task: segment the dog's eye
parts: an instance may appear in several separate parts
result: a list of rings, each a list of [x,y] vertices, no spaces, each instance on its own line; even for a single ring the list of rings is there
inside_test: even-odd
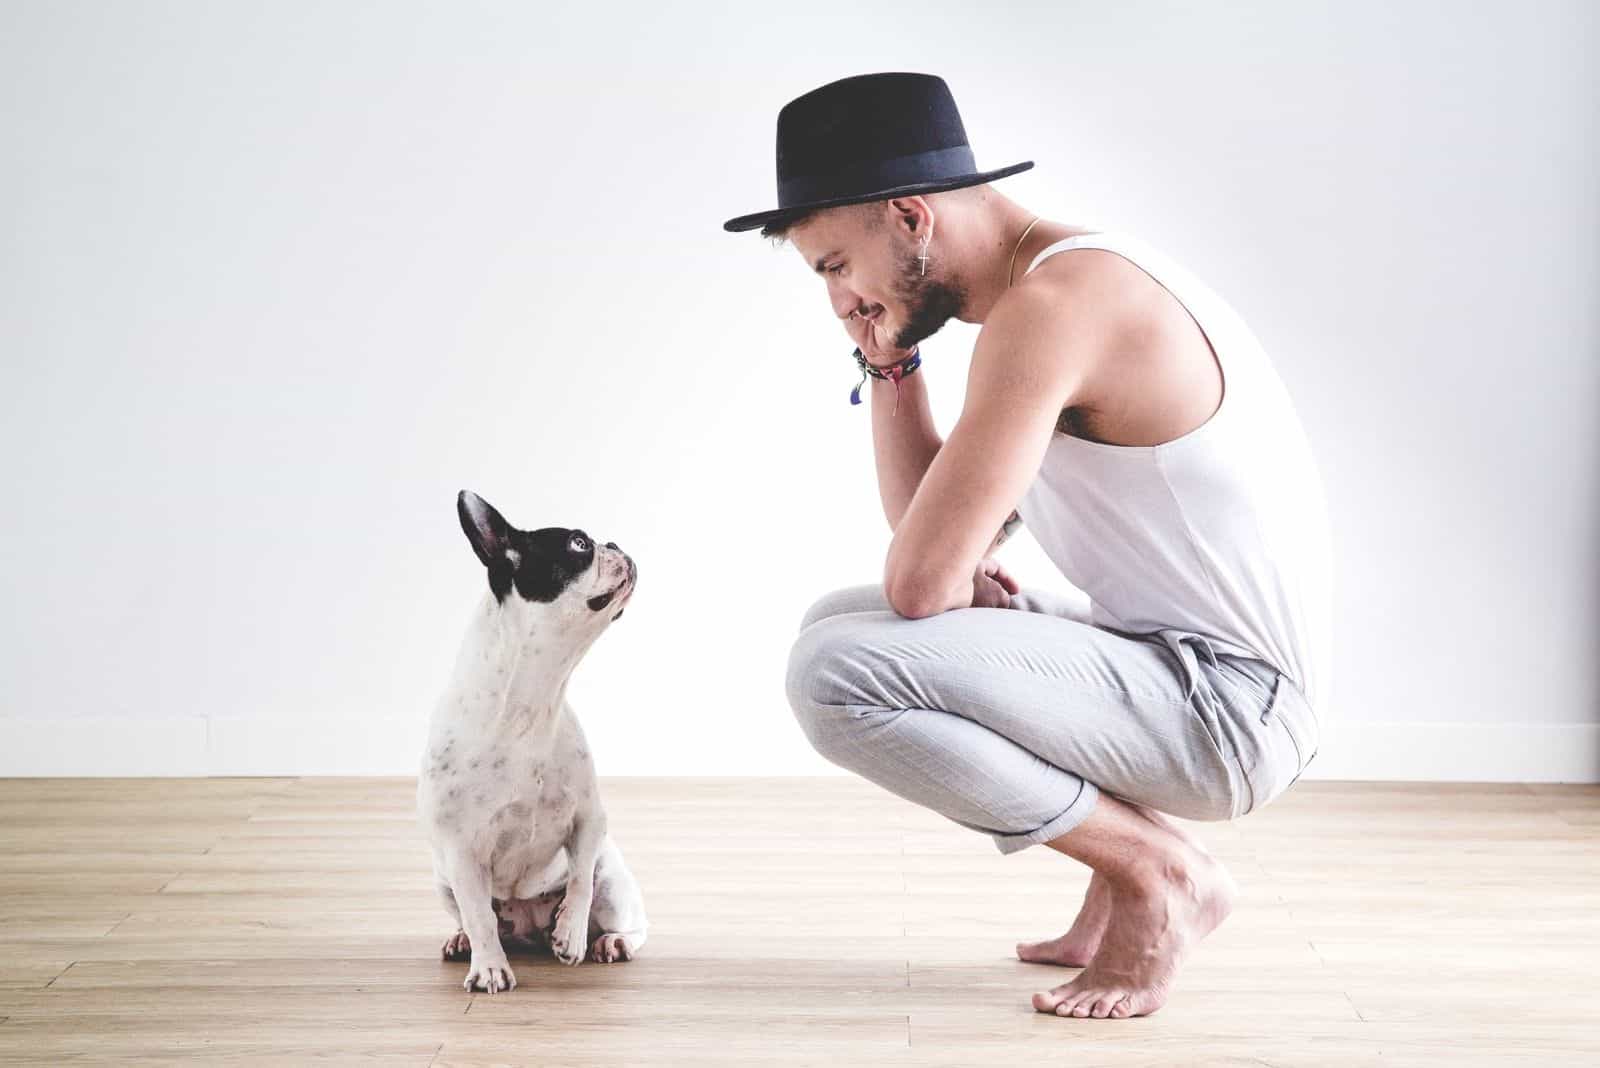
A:
[[[574,535],[569,542],[569,550],[580,553],[588,551],[589,547],[589,541],[580,535]]]

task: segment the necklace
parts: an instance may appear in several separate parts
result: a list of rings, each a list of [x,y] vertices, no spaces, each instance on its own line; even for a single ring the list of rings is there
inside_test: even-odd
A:
[[[1022,243],[1035,224],[1039,221],[1040,217],[1036,216],[1025,229],[1014,247],[1008,271],[1008,289],[1011,287],[1016,257]]]

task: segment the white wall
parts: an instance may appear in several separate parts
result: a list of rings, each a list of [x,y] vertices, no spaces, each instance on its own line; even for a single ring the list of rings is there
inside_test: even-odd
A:
[[[520,525],[579,525],[632,551],[642,569],[638,599],[582,667],[572,690],[606,773],[755,773],[831,771],[806,745],[783,701],[783,663],[801,611],[825,588],[878,578],[888,538],[874,490],[866,410],[849,407],[849,345],[794,251],[720,229],[724,218],[773,205],[773,120],[784,101],[828,80],[869,70],[931,70],[952,84],[982,166],[1037,160],[1003,190],[1047,217],[1122,226],[1166,247],[1235,303],[1275,355],[1325,467],[1340,552],[1335,721],[1311,777],[1600,778],[1595,655],[1600,151],[1597,5],[1574,3],[1056,4],[557,5],[462,3],[96,3],[0,2],[0,360],[0,486],[10,511],[0,546],[0,774],[408,772],[482,577],[452,513],[457,489],[477,489]],[[974,328],[953,324],[925,346],[942,426],[955,419]],[[1064,584],[1030,542],[1005,550],[1026,583]]]

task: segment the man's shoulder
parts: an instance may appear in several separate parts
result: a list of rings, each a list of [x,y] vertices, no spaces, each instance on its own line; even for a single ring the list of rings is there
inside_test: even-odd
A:
[[[985,321],[983,332],[1005,349],[1019,346],[1061,354],[1072,352],[1078,360],[1097,360],[1099,355],[1118,348],[1148,320],[1148,294],[1143,287],[1152,281],[1138,266],[1114,252],[1085,246],[1052,254],[1002,294]]]
[[[1072,257],[1057,253],[1005,291],[987,315],[974,350],[968,388],[980,393],[990,388],[1009,389],[1020,383],[1049,397],[1051,403],[1062,409],[1074,405],[1099,377],[1107,357],[1122,347],[1131,320],[1127,310],[1129,286],[1103,256],[1083,256],[1065,269],[1042,273],[1051,260],[1077,258],[1079,250],[1072,250]]]
[[[1137,264],[1116,251],[1092,246],[1082,246],[1055,252],[1043,260],[1010,288],[996,305],[996,313],[1008,304],[1012,315],[1029,317],[1042,323],[1075,323],[1083,327],[1105,327],[1121,323],[1136,315],[1140,302],[1147,299],[1154,280]]]

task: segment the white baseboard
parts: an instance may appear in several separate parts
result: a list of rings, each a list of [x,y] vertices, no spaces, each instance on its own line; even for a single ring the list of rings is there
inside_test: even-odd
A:
[[[302,719],[64,717],[56,719],[0,716],[0,777],[415,775],[425,735],[422,722],[326,717],[312,724]],[[1508,724],[1347,721],[1328,724],[1317,757],[1302,780],[1426,781],[1572,783],[1600,783],[1600,723]],[[697,751],[680,759],[655,749],[596,755],[603,775],[811,775],[843,772],[819,758],[797,735],[794,747],[770,747],[759,752]]]
[[[208,720],[201,716],[142,719],[127,717],[74,717],[45,718],[0,716],[0,777],[73,777],[204,776],[210,774]]]
[[[211,775],[230,776],[310,775],[356,776],[369,775],[414,775],[418,772],[426,739],[426,725],[421,719],[391,720],[331,716],[312,724],[292,719],[275,723],[261,718],[216,718],[212,721],[210,755]]]
[[[1600,723],[1511,724],[1345,721],[1327,725],[1317,755],[1301,780],[1600,783]]]

